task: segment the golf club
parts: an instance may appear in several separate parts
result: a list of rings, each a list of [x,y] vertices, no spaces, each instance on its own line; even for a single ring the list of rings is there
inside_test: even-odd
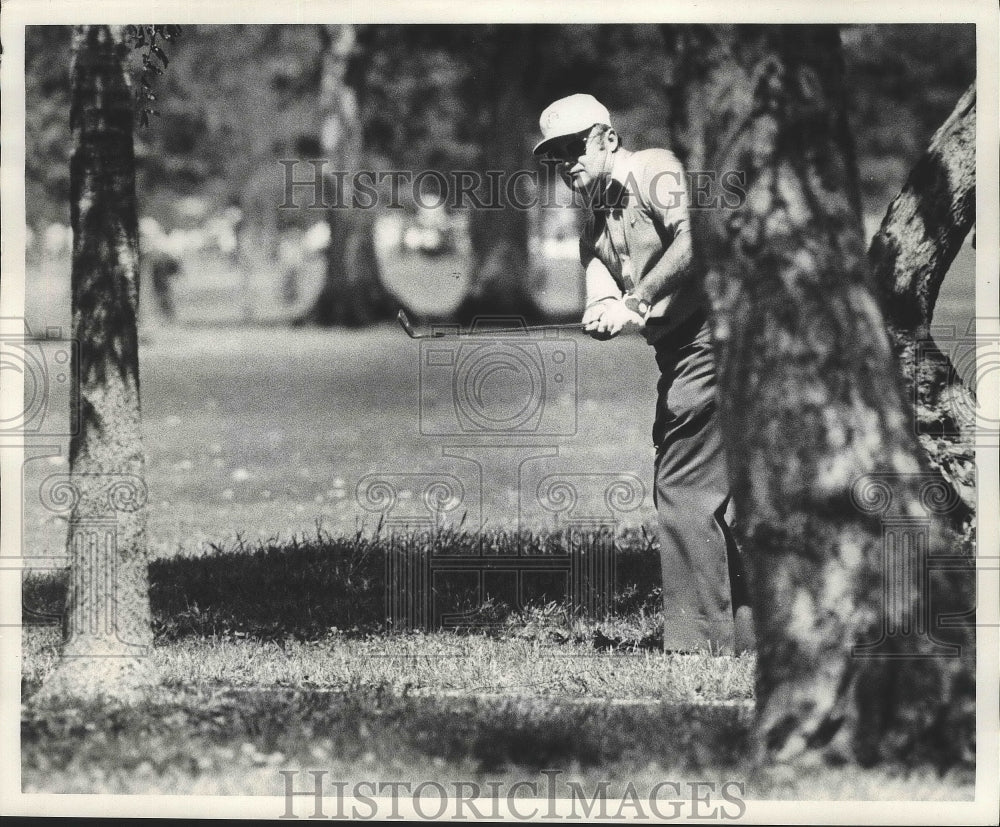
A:
[[[533,333],[555,329],[581,329],[581,323],[549,324],[534,326],[525,326],[464,331],[457,330],[453,331],[435,330],[428,333],[417,333],[405,312],[402,308],[397,315],[397,319],[403,329],[411,339],[439,338],[449,336],[467,337],[472,336],[488,336],[509,333]]]

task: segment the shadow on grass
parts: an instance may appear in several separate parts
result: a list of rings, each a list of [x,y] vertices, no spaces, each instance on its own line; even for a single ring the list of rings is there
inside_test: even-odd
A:
[[[430,533],[337,537],[318,531],[316,537],[215,549],[213,553],[154,561],[149,568],[151,605],[157,639],[167,641],[192,636],[246,637],[267,640],[317,640],[334,629],[350,635],[375,634],[393,630],[387,612],[387,573],[392,556],[412,562],[431,554],[482,557],[485,587],[477,586],[475,572],[434,573],[433,596],[436,613],[430,628],[438,628],[440,617],[450,614],[461,619],[450,628],[508,635],[516,625],[518,638],[535,635],[549,642],[590,640],[597,648],[659,647],[660,576],[659,560],[650,538],[641,532],[628,532],[614,538],[615,587],[608,617],[589,617],[571,602],[567,578],[535,571],[525,579],[520,597],[512,590],[510,577],[491,578],[489,556],[518,555],[536,557],[566,555],[574,542],[593,548],[611,535],[515,534],[500,532],[480,536],[452,530]],[[37,624],[56,622],[64,609],[67,572],[27,574],[21,595],[26,618]]]
[[[653,758],[667,758],[675,768],[736,767],[745,753],[750,714],[746,709],[667,705],[581,705],[547,700],[401,697],[371,689],[348,694],[256,689],[251,692],[181,691],[169,699],[135,708],[55,703],[29,710],[22,718],[22,751],[25,773],[42,769],[64,771],[103,769],[128,774],[146,761],[163,770],[203,772],[227,744],[252,744],[254,755],[279,755],[283,765],[313,766],[325,755],[346,762],[419,764],[433,758],[458,766],[471,761],[480,773],[517,766],[533,769],[607,766],[620,761],[643,767]]]

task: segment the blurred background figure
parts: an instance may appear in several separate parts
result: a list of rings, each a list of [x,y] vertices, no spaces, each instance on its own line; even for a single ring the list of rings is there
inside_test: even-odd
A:
[[[305,234],[301,228],[293,226],[285,229],[280,233],[278,245],[278,261],[281,274],[281,300],[284,307],[294,306],[300,297],[299,276],[306,259]]]
[[[238,242],[236,230],[243,217],[242,211],[238,205],[232,204],[211,220],[208,228],[214,235],[216,245],[220,253],[234,269],[238,261]]]
[[[140,220],[140,235],[141,263],[144,275],[151,285],[160,317],[166,321],[173,321],[175,317],[175,304],[173,294],[173,282],[181,273],[182,268],[180,260],[171,250],[171,240],[153,217],[145,217]]]
[[[446,208],[440,204],[432,206],[417,205],[415,214],[410,220],[402,235],[402,247],[405,252],[413,252],[432,257],[451,253],[455,251],[455,228]]]
[[[46,228],[43,241],[44,257],[49,260],[67,257],[71,253],[73,236],[71,227],[67,224],[52,222]]]

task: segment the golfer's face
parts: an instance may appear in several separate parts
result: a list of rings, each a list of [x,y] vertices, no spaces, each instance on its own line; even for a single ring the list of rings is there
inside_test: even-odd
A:
[[[559,164],[559,172],[567,186],[578,191],[583,190],[592,185],[603,172],[608,149],[602,145],[597,133],[589,131],[571,137],[553,149],[550,154]]]

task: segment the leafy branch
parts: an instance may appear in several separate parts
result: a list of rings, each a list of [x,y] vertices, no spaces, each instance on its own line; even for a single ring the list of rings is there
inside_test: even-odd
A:
[[[181,27],[177,25],[127,25],[126,30],[126,41],[130,48],[140,56],[141,66],[138,75],[138,88],[136,94],[136,113],[141,126],[148,126],[150,115],[160,115],[159,111],[154,108],[156,97],[153,91],[153,81],[156,76],[161,75],[169,64],[169,59],[163,47],[164,44],[177,40],[181,35]]]

